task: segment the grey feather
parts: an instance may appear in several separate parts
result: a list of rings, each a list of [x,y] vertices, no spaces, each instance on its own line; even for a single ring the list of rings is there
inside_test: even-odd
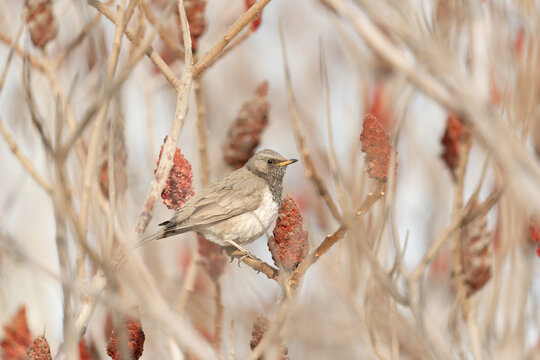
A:
[[[296,161],[286,159],[276,152],[271,150],[263,150],[254,155],[242,168],[234,171],[207,187],[191,198],[177,211],[171,219],[160,224],[163,228],[156,233],[139,241],[137,247],[149,242],[190,231],[204,231],[213,225],[244,214],[255,211],[262,204],[264,193],[270,190],[274,201],[278,206],[281,200],[283,176],[287,165]]]

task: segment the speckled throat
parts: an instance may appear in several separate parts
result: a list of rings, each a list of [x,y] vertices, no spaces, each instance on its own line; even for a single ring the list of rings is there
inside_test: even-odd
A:
[[[285,173],[285,167],[279,168],[269,173],[263,173],[254,169],[248,169],[253,173],[258,176],[264,179],[268,184],[274,201],[278,204],[280,204],[282,197],[283,184],[283,180]]]

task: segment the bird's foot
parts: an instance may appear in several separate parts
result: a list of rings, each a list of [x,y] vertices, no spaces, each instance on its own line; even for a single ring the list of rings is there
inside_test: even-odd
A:
[[[228,241],[228,243],[232,246],[229,246],[225,249],[227,253],[231,258],[231,263],[233,260],[233,258],[237,258],[239,261],[239,263],[245,259],[250,258],[258,260],[260,260],[252,254],[241,246],[236,243],[233,241]]]

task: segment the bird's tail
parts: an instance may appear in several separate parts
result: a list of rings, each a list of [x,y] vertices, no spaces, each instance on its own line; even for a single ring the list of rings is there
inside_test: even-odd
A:
[[[175,234],[173,233],[172,233],[164,228],[162,228],[157,232],[147,237],[140,239],[135,246],[137,248],[155,240],[159,240]]]

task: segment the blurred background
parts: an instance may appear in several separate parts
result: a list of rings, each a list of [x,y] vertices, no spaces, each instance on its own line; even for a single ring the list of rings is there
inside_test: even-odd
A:
[[[171,135],[178,95],[164,73],[168,70],[181,82],[184,71],[184,48],[176,3],[163,0],[114,1],[6,0],[0,3],[0,212],[0,323],[7,325],[24,305],[31,339],[45,333],[53,357],[70,359],[81,335],[93,359],[106,358],[111,329],[136,307],[146,338],[142,359],[246,359],[254,356],[250,344],[255,320],[262,313],[269,321],[270,342],[261,346],[267,359],[283,359],[282,346],[287,346],[289,359],[370,359],[411,358],[518,359],[539,357],[537,228],[534,220],[540,209],[538,53],[539,2],[516,1],[272,0],[263,8],[259,24],[249,23],[202,73],[190,88],[187,114],[176,145],[190,164],[194,193],[236,168],[226,154],[238,140],[233,134],[241,127],[250,139],[247,152],[268,148],[300,161],[287,169],[283,195],[292,197],[300,210],[311,251],[345,223],[349,232],[307,270],[293,296],[284,285],[223,254],[205,260],[194,232],[170,238],[133,250],[130,244],[143,234],[133,230],[141,219],[164,138]],[[253,3],[248,1],[185,1],[196,62],[214,46]],[[396,151],[397,173],[384,180],[370,178],[360,139],[365,114],[375,114]],[[175,213],[157,200],[144,235],[152,233]],[[299,125],[297,134],[287,92],[280,28],[283,33]],[[105,14],[125,14],[132,36],[114,44],[116,25]],[[255,256],[275,267],[265,236],[247,247]],[[312,177],[315,170],[344,219],[334,217]],[[365,199],[382,188],[384,193],[364,216],[354,216]],[[153,46],[159,67],[138,49],[146,41]],[[18,358],[16,352],[5,340],[2,344],[5,359]],[[222,260],[225,266],[214,278],[207,269]],[[126,266],[118,265],[118,249],[125,247]],[[109,171],[114,168],[115,195],[111,197]],[[121,74],[126,80],[110,90],[111,82]],[[63,158],[59,148],[73,140]],[[206,154],[201,152],[201,134],[205,135]],[[4,341],[10,332],[5,327],[0,336]],[[267,93],[256,90],[267,81]],[[309,151],[314,168],[305,162]],[[454,154],[454,165],[443,154]],[[255,117],[263,105],[262,119]]]

